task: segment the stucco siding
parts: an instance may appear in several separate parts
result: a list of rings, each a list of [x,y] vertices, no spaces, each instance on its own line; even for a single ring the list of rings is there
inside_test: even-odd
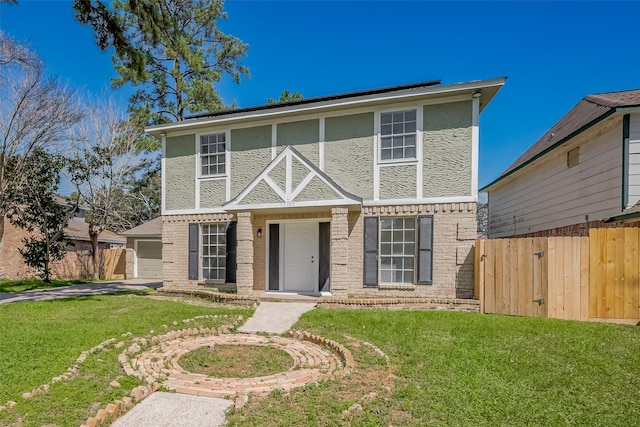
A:
[[[380,200],[391,199],[407,199],[416,197],[416,165],[399,165],[397,166],[388,166],[380,168]]]
[[[628,208],[640,201],[640,114],[630,114],[629,133],[629,168],[628,191]]]
[[[266,182],[261,180],[244,198],[241,203],[243,205],[255,204],[274,203],[283,203],[284,201]]]
[[[319,120],[315,119],[278,124],[277,129],[277,145],[281,147],[289,145],[295,147],[303,156],[316,165],[319,165]]]
[[[529,233],[582,223],[595,220],[605,219],[620,213],[622,198],[622,139],[621,118],[616,121],[598,125],[564,146],[553,151],[537,161],[495,185],[489,192],[489,234],[491,238]],[[579,146],[579,164],[571,168],[567,167],[567,151]]]
[[[325,120],[325,141],[324,145],[325,161],[324,171],[339,185],[348,192],[367,200],[373,200],[373,177],[374,157],[373,153],[374,113],[369,113],[327,118]]]
[[[200,208],[217,208],[223,205],[226,200],[226,179],[216,179],[214,180],[202,180],[200,183]]]
[[[424,160],[423,167],[423,197],[471,196],[471,156],[472,142],[471,138],[472,116],[472,108],[471,101],[458,102],[424,106],[423,116],[423,156]]]
[[[195,154],[195,135],[186,135],[177,137],[170,137],[166,139],[165,150],[165,209],[170,210],[195,209],[195,173],[196,163]]]
[[[323,200],[335,200],[343,198],[321,180],[317,177],[311,178],[311,180],[298,195],[294,200],[296,202],[308,201]]]
[[[235,197],[246,188],[255,177],[264,170],[271,160],[271,125],[231,130],[231,198]]]
[[[286,187],[286,160],[283,160],[273,167],[273,169],[269,172],[268,176],[279,186],[281,190],[285,191]]]
[[[291,188],[293,192],[298,186],[310,172],[308,168],[300,162],[293,157],[291,160]]]

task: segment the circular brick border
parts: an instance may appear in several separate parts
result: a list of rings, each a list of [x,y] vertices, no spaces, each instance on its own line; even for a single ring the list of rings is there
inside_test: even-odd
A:
[[[179,393],[220,398],[234,398],[238,406],[245,402],[248,394],[267,394],[274,390],[286,391],[312,383],[329,379],[347,373],[353,366],[353,359],[349,351],[341,345],[323,338],[305,333],[296,332],[293,338],[244,334],[229,334],[198,336],[188,336],[165,341],[142,353],[132,360],[131,367],[135,369],[137,377],[160,379],[165,388]],[[293,358],[293,366],[287,371],[271,375],[251,378],[216,378],[201,374],[187,372],[180,366],[179,362],[183,355],[200,347],[223,345],[254,345],[278,348],[288,353]]]

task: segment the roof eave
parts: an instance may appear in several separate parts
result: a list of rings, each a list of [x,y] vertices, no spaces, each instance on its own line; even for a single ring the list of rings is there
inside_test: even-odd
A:
[[[610,116],[620,111],[628,111],[632,107],[615,107],[604,113],[575,131],[565,137],[534,156],[530,159],[508,172],[501,175],[493,181],[479,189],[479,191],[486,191],[499,182],[512,175],[550,152],[563,145],[563,144],[589,129]],[[639,107],[634,107],[632,108],[636,109]]]
[[[640,212],[633,212],[635,213],[622,214],[608,218],[603,222],[608,223],[614,222],[623,221],[631,219],[640,218]]]
[[[190,128],[224,124],[242,120],[272,118],[288,114],[305,113],[313,113],[331,109],[339,106],[346,107],[356,107],[387,100],[400,101],[426,95],[451,94],[457,92],[491,89],[482,98],[481,111],[487,105],[506,81],[506,77],[443,85],[419,87],[414,89],[392,90],[382,93],[376,92],[372,94],[360,95],[338,99],[318,98],[317,101],[305,103],[298,102],[274,106],[270,105],[239,110],[222,115],[201,118],[180,122],[150,126],[145,129],[146,132],[158,138],[170,131],[184,130]]]

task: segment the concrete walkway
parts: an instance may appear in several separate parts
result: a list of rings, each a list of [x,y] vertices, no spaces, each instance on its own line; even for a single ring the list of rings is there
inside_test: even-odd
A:
[[[111,425],[115,427],[175,427],[181,426],[198,427],[215,427],[225,425],[225,413],[232,404],[231,400],[200,396],[194,396],[175,393],[162,393],[156,392],[141,402],[132,410]],[[273,334],[280,334],[289,330],[301,315],[315,307],[315,303],[262,302],[245,324],[239,328],[240,332],[248,333],[263,332]]]
[[[299,318],[304,313],[311,310],[315,307],[316,303],[304,303],[296,302],[292,303],[278,302],[262,302],[257,308],[252,317],[248,319],[246,323],[238,329],[239,332],[250,333],[262,332],[272,334],[280,334],[288,331]]]
[[[45,289],[24,291],[22,292],[0,293],[0,304],[35,301],[43,301],[57,299],[96,295],[113,293],[125,291],[139,291],[148,288],[157,288],[163,285],[161,282],[153,279],[133,279],[128,280],[82,284]]]
[[[156,392],[148,397],[126,414],[110,425],[114,427],[181,427],[185,426],[194,427],[214,427],[223,426],[225,422],[225,411],[234,404],[230,400],[200,396],[194,396],[174,393]]]

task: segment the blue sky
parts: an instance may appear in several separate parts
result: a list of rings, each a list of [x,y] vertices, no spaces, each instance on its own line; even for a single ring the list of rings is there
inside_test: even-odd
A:
[[[348,1],[254,1],[228,0],[225,7],[230,18],[221,27],[250,45],[245,63],[251,70],[251,77],[238,85],[226,79],[217,87],[226,102],[236,101],[239,106],[263,104],[286,88],[310,97],[436,79],[449,83],[508,76],[507,83],[481,115],[480,186],[488,184],[586,94],[640,88],[640,59],[635,21],[640,14],[640,2],[515,2]],[[102,52],[95,46],[91,30],[74,22],[71,1],[45,1],[21,0],[18,6],[0,5],[0,29],[17,39],[28,42],[41,54],[51,72],[89,96],[103,96],[109,92],[109,79],[114,76],[109,53]],[[113,94],[126,107],[127,92],[121,90]]]

